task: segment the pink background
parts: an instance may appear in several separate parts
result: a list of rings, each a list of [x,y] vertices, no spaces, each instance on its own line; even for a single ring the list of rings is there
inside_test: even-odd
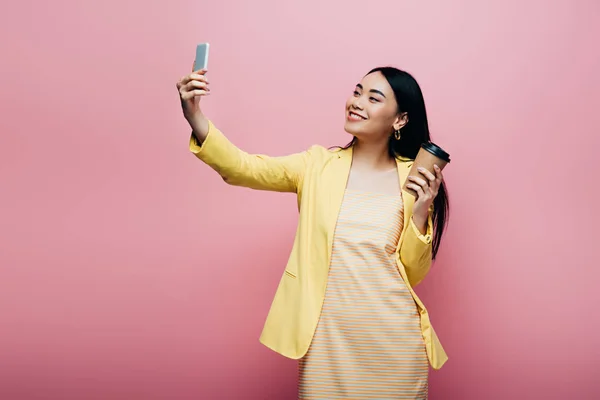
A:
[[[325,145],[345,144],[350,138],[342,131],[344,102],[358,80],[372,67],[390,64],[412,71],[423,87],[435,140],[448,149],[454,160],[446,172],[453,207],[450,226],[438,260],[427,280],[419,288],[450,359],[445,368],[431,375],[430,399],[598,399],[600,356],[598,268],[595,261],[598,238],[598,155],[600,116],[599,2],[591,0],[509,1],[275,1],[122,1],[88,2],[59,0],[54,2],[11,2],[1,6],[0,146],[0,400],[294,399],[296,391],[296,364],[261,346],[257,340],[293,240],[296,219],[295,196],[230,187],[187,151],[189,130],[181,115],[175,82],[190,70],[197,41],[211,42],[210,76],[213,94],[205,103],[206,112],[233,141],[247,151],[277,155],[300,151],[314,143]]]

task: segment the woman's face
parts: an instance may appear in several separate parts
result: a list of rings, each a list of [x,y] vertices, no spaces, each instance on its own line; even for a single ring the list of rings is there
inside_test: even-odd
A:
[[[387,139],[395,130],[400,128],[407,123],[406,114],[400,115],[398,112],[398,106],[392,89],[384,76],[379,72],[374,72],[364,77],[356,87],[352,95],[348,99],[346,103],[346,114],[345,131],[360,139],[367,140],[378,140]]]

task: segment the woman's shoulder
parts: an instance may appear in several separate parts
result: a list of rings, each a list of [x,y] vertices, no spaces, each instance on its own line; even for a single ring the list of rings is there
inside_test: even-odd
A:
[[[326,147],[322,145],[318,144],[314,144],[309,147],[308,151],[313,157],[322,158],[329,158],[343,154],[348,150],[341,147]]]

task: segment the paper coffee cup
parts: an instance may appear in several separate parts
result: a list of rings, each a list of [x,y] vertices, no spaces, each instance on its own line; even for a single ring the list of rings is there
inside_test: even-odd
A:
[[[438,165],[442,170],[450,161],[450,155],[442,149],[442,148],[431,142],[427,142],[422,145],[410,170],[408,176],[414,176],[422,178],[428,182],[429,182],[427,178],[417,170],[418,167],[422,167],[431,172],[435,177],[434,165]],[[402,188],[417,198],[417,193],[413,190],[409,188],[406,188],[406,184],[413,183],[407,179]]]

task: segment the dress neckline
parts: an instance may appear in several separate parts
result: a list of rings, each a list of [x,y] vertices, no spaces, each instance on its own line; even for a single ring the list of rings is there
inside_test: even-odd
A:
[[[401,195],[399,191],[397,194],[393,194],[384,192],[372,191],[357,189],[350,188],[346,188],[345,192],[349,192],[353,194],[371,195],[378,196],[383,196],[392,197],[396,198],[401,199]]]

